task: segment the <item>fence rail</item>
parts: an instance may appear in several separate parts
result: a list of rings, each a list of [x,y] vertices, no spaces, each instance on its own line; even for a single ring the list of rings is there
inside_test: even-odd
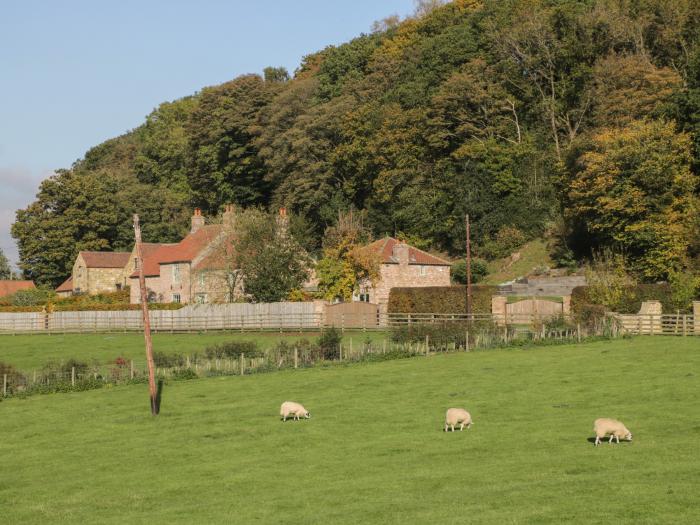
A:
[[[271,305],[211,305],[206,308],[196,308],[171,311],[150,311],[151,329],[156,332],[261,331],[296,332],[317,331],[325,327],[334,326],[341,329],[385,330],[394,326],[421,324],[463,323],[467,321],[491,323],[498,326],[508,326],[524,331],[537,330],[555,317],[524,313],[493,314],[437,313],[378,313],[368,316],[366,312],[346,313],[330,317],[308,306],[293,307],[298,311],[288,311],[287,307],[268,308]],[[106,333],[113,332],[136,332],[144,330],[140,311],[83,311],[78,312],[28,313],[14,313],[0,312],[0,334]],[[608,315],[608,322],[614,322],[622,333],[644,335],[700,335],[700,318],[684,314],[639,314],[627,315],[612,313]],[[565,316],[564,321],[573,327],[577,324],[570,318]]]

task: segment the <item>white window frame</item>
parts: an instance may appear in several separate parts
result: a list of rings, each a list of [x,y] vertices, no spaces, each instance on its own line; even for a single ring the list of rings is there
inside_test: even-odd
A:
[[[181,302],[181,294],[177,293],[173,293],[171,302],[180,304]]]

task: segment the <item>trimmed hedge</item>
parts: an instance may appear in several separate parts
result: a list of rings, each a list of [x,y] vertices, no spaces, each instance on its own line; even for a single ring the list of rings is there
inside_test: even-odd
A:
[[[466,312],[466,286],[450,286],[448,287],[419,287],[391,288],[389,296],[388,313],[459,313]],[[473,313],[491,313],[491,297],[497,294],[498,287],[487,285],[477,285],[472,287],[472,301]]]
[[[668,283],[659,283],[655,284],[640,284],[625,287],[622,298],[618,304],[612,306],[611,310],[623,314],[635,314],[639,312],[642,302],[646,301],[657,300],[661,302],[662,306],[662,311],[666,313],[675,313],[675,309],[673,305],[671,289]],[[571,297],[571,306],[572,312],[576,315],[581,315],[589,313],[593,310],[598,311],[602,311],[603,307],[592,303],[588,294],[588,286],[581,286],[573,289]]]

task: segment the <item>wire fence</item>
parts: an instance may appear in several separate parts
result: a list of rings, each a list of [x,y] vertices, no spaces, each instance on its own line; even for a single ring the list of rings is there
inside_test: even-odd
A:
[[[420,320],[402,318],[383,339],[364,337],[359,333],[329,347],[308,339],[280,340],[273,346],[259,351],[256,346],[250,354],[239,350],[237,355],[214,355],[210,352],[188,354],[162,354],[156,362],[156,376],[161,379],[177,380],[220,375],[246,375],[285,369],[295,369],[326,364],[336,364],[368,360],[373,361],[452,352],[467,352],[498,347],[528,344],[552,344],[578,342],[595,337],[619,337],[623,334],[612,319],[594,326],[569,325],[557,323],[543,324],[535,329],[523,330],[517,325],[500,325],[487,316],[469,320],[456,314],[454,318],[421,316]],[[3,397],[22,396],[40,393],[77,391],[133,382],[146,382],[147,367],[145,362],[120,357],[109,363],[81,363],[73,359],[60,363],[52,363],[40,369],[21,371],[0,363],[0,377]]]

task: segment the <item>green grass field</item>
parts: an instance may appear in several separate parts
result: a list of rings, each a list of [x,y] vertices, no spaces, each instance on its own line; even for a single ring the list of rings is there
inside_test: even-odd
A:
[[[78,334],[56,335],[0,335],[0,362],[9,363],[21,370],[29,370],[42,367],[51,360],[58,361],[74,358],[83,361],[96,361],[101,364],[112,362],[118,357],[145,362],[144,335],[136,333],[128,334]],[[190,354],[203,350],[210,345],[232,340],[243,341],[255,341],[261,349],[273,347],[282,339],[290,343],[301,338],[316,339],[320,334],[312,332],[285,334],[270,332],[209,332],[205,333],[163,334],[153,334],[154,351],[167,353]],[[382,332],[345,331],[344,344],[350,344],[350,339],[355,344],[361,344],[369,337],[373,342],[383,339],[386,334]]]
[[[161,416],[149,416],[146,385],[132,385],[87,392],[12,399],[0,403],[1,453],[0,506],[3,523],[559,523],[700,523],[700,474],[698,393],[700,372],[700,339],[648,337],[578,345],[440,355],[377,363],[297,370],[243,377],[222,377],[170,383],[165,386]],[[634,442],[594,447],[590,441],[594,418],[620,417],[634,434]],[[442,433],[443,413],[449,406],[465,406],[476,421],[469,431]],[[287,399],[303,402],[313,415],[311,420],[281,423],[278,416],[279,403]]]

